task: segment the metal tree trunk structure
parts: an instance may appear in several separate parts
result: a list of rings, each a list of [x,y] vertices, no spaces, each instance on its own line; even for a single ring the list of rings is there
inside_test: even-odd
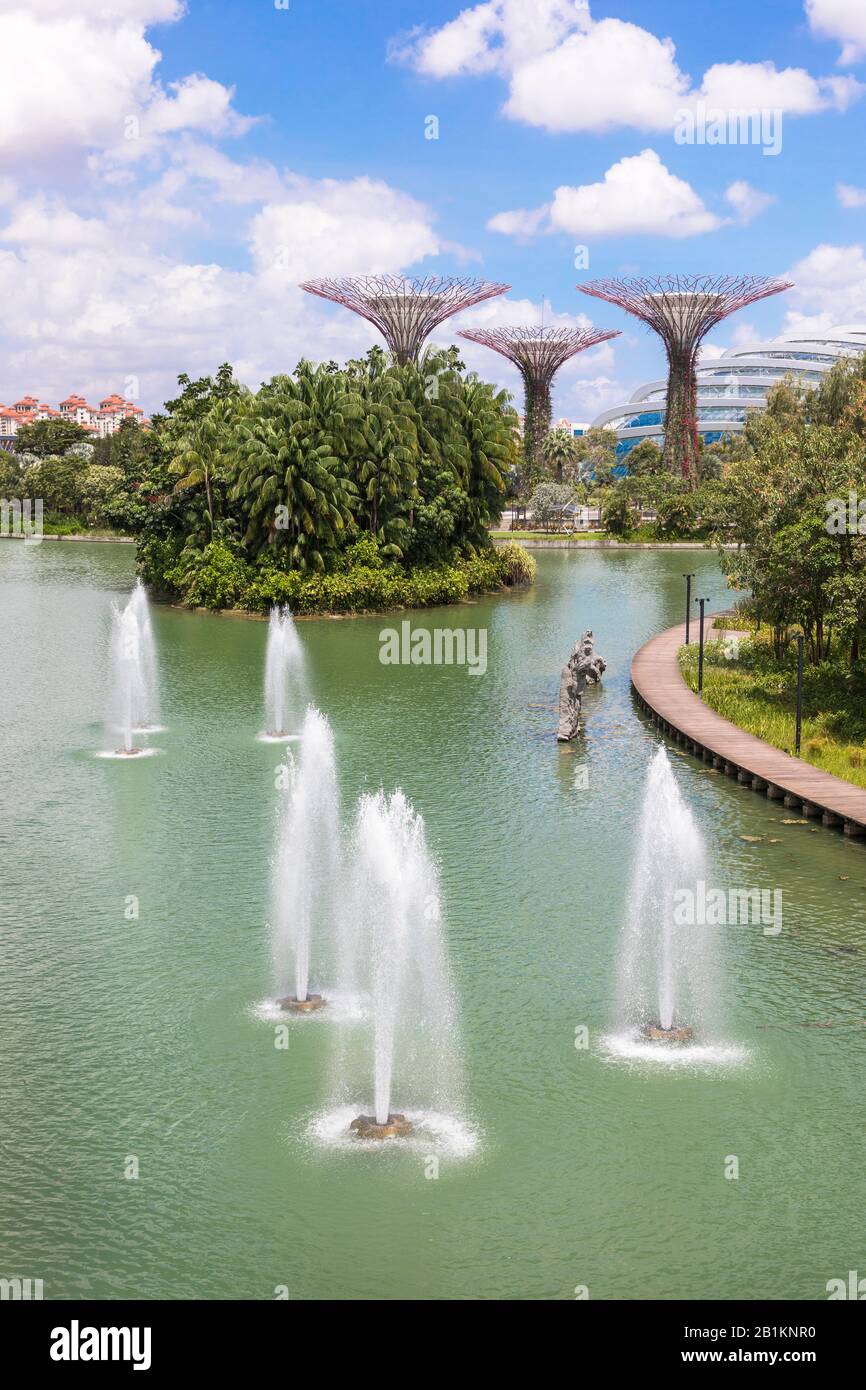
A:
[[[507,358],[517,366],[522,376],[525,390],[524,450],[528,479],[534,479],[540,470],[544,442],[551,426],[551,385],[556,372],[573,356],[601,342],[619,335],[619,330],[577,329],[531,326],[482,330],[461,330],[459,336],[493,349]]]
[[[790,282],[763,276],[672,276],[649,279],[602,280],[576,286],[583,292],[616,305],[645,322],[664,342],[669,370],[665,419],[665,460],[671,470],[696,485],[700,444],[698,431],[696,366],[699,347],[706,334],[732,313],[752,303],[792,287]]]
[[[423,343],[437,325],[464,309],[509,290],[511,286],[465,277],[445,277],[431,276],[412,279],[389,274],[384,275],[312,280],[302,283],[300,287],[310,293],[343,305],[369,321],[381,332],[389,348],[401,365],[417,361]]]

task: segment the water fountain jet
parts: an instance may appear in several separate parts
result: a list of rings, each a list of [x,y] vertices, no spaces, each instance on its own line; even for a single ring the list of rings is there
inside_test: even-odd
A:
[[[705,879],[705,850],[702,835],[680,792],[664,748],[660,747],[652,759],[646,784],[621,952],[619,1003],[620,1021],[643,1041],[655,1045],[690,1043],[698,1026],[705,1032],[714,989],[710,977],[713,953],[711,937],[705,923],[691,919],[687,904],[696,900],[697,884]]]
[[[301,698],[303,654],[289,607],[272,607],[269,621],[264,678],[266,723],[265,740],[290,741],[298,736],[288,729],[290,704],[299,705]]]
[[[391,794],[364,795],[360,798],[355,833],[355,873],[351,897],[357,913],[357,954],[366,972],[372,1022],[371,1039],[374,1104],[372,1114],[360,1113],[348,1125],[356,1138],[379,1140],[410,1137],[425,1117],[392,1109],[392,1094],[452,1108],[457,1086],[457,1062],[453,1052],[456,1024],[440,908],[438,873],[426,843],[423,821],[399,790]]]
[[[140,657],[140,677],[136,684],[135,703],[132,713],[135,729],[143,732],[159,730],[158,676],[155,644],[146,589],[140,577],[134,587],[128,606],[134,614],[137,622]]]
[[[273,954],[275,974],[280,985],[292,980],[295,989],[276,1000],[283,1011],[302,1015],[314,1012],[325,1006],[324,996],[309,991],[312,950],[315,938],[320,966],[335,915],[335,883],[338,864],[338,798],[333,737],[328,721],[316,708],[309,707],[303,723],[300,755],[296,763],[289,754],[289,789],[279,824],[278,844],[273,871]]]
[[[112,633],[111,656],[112,678],[111,725],[122,734],[122,746],[115,749],[115,756],[128,757],[140,756],[144,750],[134,745],[133,736],[136,726],[136,716],[143,706],[145,696],[140,628],[136,612],[131,602],[122,609],[116,604],[112,606]]]

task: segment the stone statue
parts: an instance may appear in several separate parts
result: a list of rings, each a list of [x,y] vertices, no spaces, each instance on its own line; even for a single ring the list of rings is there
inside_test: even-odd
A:
[[[558,741],[565,742],[572,740],[580,731],[580,719],[583,694],[588,684],[597,684],[606,668],[606,664],[601,657],[593,653],[594,640],[592,630],[586,630],[576,644],[562,672],[560,684]]]

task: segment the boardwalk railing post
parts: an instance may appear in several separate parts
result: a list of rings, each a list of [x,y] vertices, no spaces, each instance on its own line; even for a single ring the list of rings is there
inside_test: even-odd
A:
[[[702,693],[703,683],[704,645],[704,611],[706,600],[704,597],[695,601],[699,604],[700,611],[699,624],[699,653],[698,676],[698,693]]]
[[[691,593],[691,584],[695,574],[684,574],[683,577],[685,578],[687,591],[686,596],[686,612],[685,635],[685,646],[690,645],[690,615]]]

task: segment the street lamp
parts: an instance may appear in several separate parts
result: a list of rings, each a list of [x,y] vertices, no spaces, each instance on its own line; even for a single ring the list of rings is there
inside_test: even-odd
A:
[[[795,755],[799,757],[801,750],[802,715],[802,702],[805,634],[800,633],[796,635],[797,650],[796,722]]]
[[[704,608],[707,601],[706,597],[694,600],[699,604],[700,611],[699,622],[699,653],[698,676],[698,693],[702,693],[703,681],[704,649]]]
[[[687,588],[686,603],[685,646],[690,645],[690,614],[691,592],[691,587],[692,579],[696,576],[693,574],[684,574]]]

